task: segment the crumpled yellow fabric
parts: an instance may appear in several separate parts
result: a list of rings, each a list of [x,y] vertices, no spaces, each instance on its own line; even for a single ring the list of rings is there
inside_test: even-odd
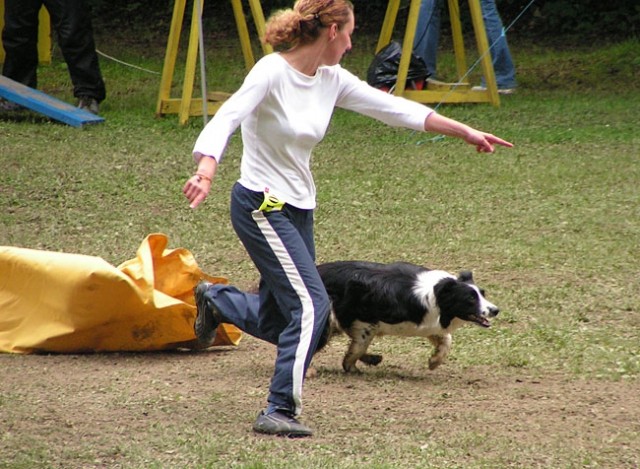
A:
[[[137,252],[136,257],[115,267],[100,258],[91,256],[0,246],[0,352],[35,353],[41,352],[72,353],[130,351],[155,351],[182,348],[197,348],[193,328],[196,312],[192,289],[202,278],[214,283],[227,283],[226,278],[207,275],[199,269],[193,255],[186,249],[166,249],[168,238],[162,234],[151,234],[144,239]],[[241,338],[241,331],[231,324],[221,324],[214,345],[237,345]]]

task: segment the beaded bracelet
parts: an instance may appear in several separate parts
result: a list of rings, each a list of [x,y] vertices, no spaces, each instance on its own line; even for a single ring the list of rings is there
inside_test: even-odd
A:
[[[197,181],[198,183],[202,181],[203,179],[209,182],[209,183],[213,182],[211,178],[207,176],[202,174],[196,173],[195,176],[197,177]]]

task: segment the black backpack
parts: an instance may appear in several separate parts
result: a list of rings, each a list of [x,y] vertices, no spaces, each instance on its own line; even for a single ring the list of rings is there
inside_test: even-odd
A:
[[[379,51],[374,58],[367,72],[367,82],[372,86],[377,88],[390,89],[396,84],[400,60],[402,53],[402,48],[398,42],[393,41]],[[429,76],[424,60],[420,57],[412,53],[407,78],[406,86],[411,87],[412,83],[421,82],[423,83]]]

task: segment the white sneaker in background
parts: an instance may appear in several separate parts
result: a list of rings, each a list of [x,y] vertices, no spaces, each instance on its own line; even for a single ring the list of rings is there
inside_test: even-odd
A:
[[[504,95],[510,95],[515,93],[517,89],[513,88],[498,88],[498,93]],[[480,85],[481,86],[474,86],[470,89],[473,91],[486,91],[488,87],[484,86]]]

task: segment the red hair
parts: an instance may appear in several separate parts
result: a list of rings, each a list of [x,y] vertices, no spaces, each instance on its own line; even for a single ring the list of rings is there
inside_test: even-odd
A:
[[[353,14],[353,3],[348,0],[297,0],[292,8],[277,11],[267,20],[264,42],[274,47],[285,46],[292,46],[311,43],[319,37],[321,29],[332,24],[337,24],[340,29],[348,22]]]

